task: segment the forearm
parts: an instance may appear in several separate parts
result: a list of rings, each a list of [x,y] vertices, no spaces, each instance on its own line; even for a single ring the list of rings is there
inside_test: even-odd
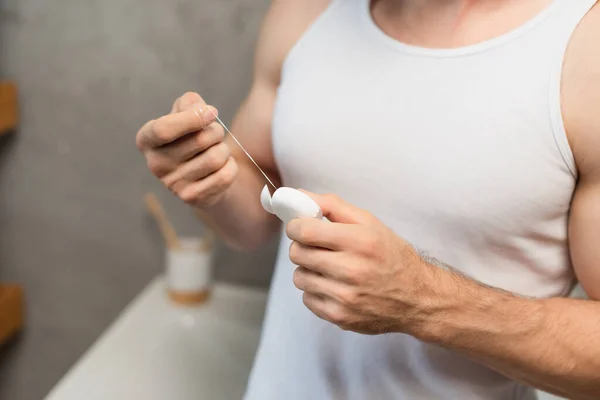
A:
[[[600,302],[559,298],[542,300],[526,299],[480,285],[452,272],[439,271],[434,274],[440,283],[437,287],[435,298],[424,320],[420,322],[414,335],[426,341],[456,350],[518,381],[558,395],[575,399],[600,399]]]
[[[260,246],[276,233],[280,226],[280,221],[275,217],[265,211],[260,204],[260,193],[264,185],[262,178],[246,163],[240,161],[238,174],[236,180],[215,205],[209,207],[196,209],[197,216],[222,239],[232,248],[239,250],[252,250]]]

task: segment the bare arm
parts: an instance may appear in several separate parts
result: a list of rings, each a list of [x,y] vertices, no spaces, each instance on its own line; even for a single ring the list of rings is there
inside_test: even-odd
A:
[[[596,51],[600,37],[600,6],[595,8],[578,30],[567,56],[564,73],[563,98],[565,119],[580,174],[571,210],[569,231],[571,253],[575,271],[582,285],[592,300],[556,299],[534,300],[521,298],[482,286],[458,275],[447,275],[442,281],[440,301],[445,303],[441,308],[443,312],[432,315],[428,324],[416,336],[458,350],[506,375],[549,392],[574,399],[600,399],[600,294],[600,54]]]
[[[437,293],[442,300],[434,307],[441,312],[432,313],[425,324],[412,334],[426,341],[457,350],[478,361],[516,380],[548,392],[573,399],[600,399],[600,302],[588,300],[558,299],[532,300],[518,297],[482,286],[459,275],[444,278],[447,284]]]
[[[254,80],[250,93],[240,108],[231,126],[232,131],[273,182],[277,185],[281,185],[272,150],[271,124],[278,86],[283,62],[289,51],[308,26],[327,6],[328,0],[279,0],[274,2],[264,21],[257,45],[254,72]],[[249,249],[258,247],[272,235],[280,226],[280,221],[263,210],[259,200],[259,195],[266,181],[231,138],[227,136],[226,141],[239,167],[238,178],[226,193],[223,200],[211,207],[198,208],[198,216],[233,247]]]
[[[210,110],[198,93],[189,92],[176,100],[170,113],[155,120],[150,121],[141,128],[136,137],[138,147],[145,157],[149,168],[168,188],[184,201],[195,208],[199,217],[214,230],[232,247],[245,249],[256,248],[269,238],[279,226],[278,220],[262,209],[259,198],[265,179],[229,136],[225,137],[222,127],[215,121],[214,109]],[[308,26],[328,4],[328,0],[278,0],[272,4],[263,24],[256,51],[253,84],[249,94],[239,111],[232,126],[232,131],[261,167],[278,184],[280,180],[273,156],[271,140],[271,122],[282,63],[290,49]]]

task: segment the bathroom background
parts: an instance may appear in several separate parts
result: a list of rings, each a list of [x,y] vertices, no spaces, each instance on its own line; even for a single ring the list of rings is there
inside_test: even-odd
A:
[[[171,195],[151,176],[135,146],[135,134],[146,121],[168,112],[174,99],[187,91],[196,91],[217,108],[228,123],[249,88],[255,39],[269,0],[0,0],[0,81],[15,81],[20,93],[21,120],[17,131],[0,137],[0,285],[13,282],[24,286],[26,297],[26,327],[10,345],[0,347],[0,400],[41,400],[141,290],[163,269],[164,243],[155,222],[147,212],[142,197],[151,190],[160,198],[180,235],[202,235],[203,229],[188,207]],[[266,289],[270,279],[276,247],[276,242],[255,253],[233,253],[218,245],[215,274],[217,280]]]
[[[0,399],[25,400],[42,399],[68,369],[163,266],[163,243],[158,229],[144,207],[143,196],[148,190],[155,191],[181,234],[201,234],[202,228],[188,208],[164,190],[151,176],[135,146],[134,136],[143,123],[168,111],[174,99],[186,91],[198,91],[230,121],[250,82],[255,37],[270,0],[0,0],[0,80],[15,80],[20,90],[21,120],[18,132],[0,137],[0,282],[22,283],[26,291],[27,325],[18,341],[0,352]],[[217,279],[263,287],[268,286],[276,243],[258,253],[244,254],[218,249]]]

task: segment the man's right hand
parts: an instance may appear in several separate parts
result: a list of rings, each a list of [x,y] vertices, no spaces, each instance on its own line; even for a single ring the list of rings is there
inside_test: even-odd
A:
[[[175,101],[170,114],[148,122],[141,128],[136,137],[137,146],[144,155],[149,169],[168,188],[186,203],[199,208],[210,206],[218,202],[237,177],[238,166],[230,153],[228,145],[224,142],[224,131],[221,125],[215,122],[217,110],[209,107],[197,93],[188,92]]]

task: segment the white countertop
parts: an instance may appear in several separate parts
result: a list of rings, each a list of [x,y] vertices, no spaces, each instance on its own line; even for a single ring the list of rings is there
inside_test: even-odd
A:
[[[258,343],[267,295],[265,291],[220,284],[216,285],[212,298],[207,304],[196,307],[183,307],[171,303],[166,295],[163,278],[159,276],[127,307],[113,324],[74,366],[44,400],[163,400],[167,399],[186,400],[233,400],[242,398]],[[540,392],[540,400],[559,399]]]
[[[134,399],[153,400],[175,399],[180,400],[230,400],[242,397],[258,343],[266,299],[266,292],[252,289],[223,285],[216,285],[212,298],[207,304],[191,308],[175,305],[167,299],[163,278],[157,278],[129,305],[112,325],[47,396],[45,400],[130,400]]]

